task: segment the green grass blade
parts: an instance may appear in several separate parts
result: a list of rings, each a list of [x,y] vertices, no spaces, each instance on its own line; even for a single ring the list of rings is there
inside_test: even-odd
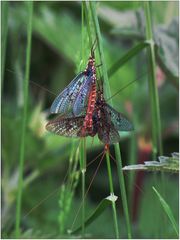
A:
[[[26,67],[25,71],[24,88],[24,99],[23,116],[22,131],[21,140],[20,151],[19,170],[18,188],[17,195],[16,215],[16,219],[15,232],[16,238],[19,238],[20,234],[20,229],[21,209],[22,196],[23,182],[23,173],[24,167],[25,147],[26,129],[27,117],[28,97],[28,86],[30,71],[30,67],[31,49],[32,29],[33,8],[33,2],[31,1],[27,3],[28,5],[28,16],[27,35],[27,40],[26,59]]]
[[[81,173],[82,191],[82,223],[81,221],[82,227],[82,236],[84,239],[85,233],[85,196],[85,187],[86,169],[86,141],[84,137],[83,139],[80,146],[80,161]],[[81,20],[82,24],[81,29],[81,38],[82,42],[81,57],[82,57],[81,62],[85,61],[84,60],[84,39],[85,27],[84,22],[85,10],[85,6],[83,2],[81,4]]]
[[[161,123],[160,112],[159,99],[157,86],[156,77],[156,71],[155,50],[155,43],[153,37],[153,33],[151,19],[152,13],[151,15],[150,7],[150,3],[151,2],[147,1],[143,3],[144,5],[144,10],[146,21],[146,41],[149,42],[149,46],[147,49],[148,66],[150,71],[148,75],[148,79],[150,94],[151,111],[152,125],[152,136],[153,156],[153,160],[156,160],[158,151],[159,155],[163,155],[162,137],[161,134]],[[165,194],[165,179],[163,175],[163,173],[161,173],[161,175],[162,181],[161,181],[164,194]],[[164,230],[162,227],[161,230],[162,234],[164,234]],[[165,226],[165,219],[163,219],[164,223]]]
[[[81,143],[80,150],[80,162],[81,172],[82,188],[82,228],[81,226],[82,230],[82,235],[84,238],[85,232],[85,184],[86,168],[86,154],[85,143],[85,139],[83,139]]]
[[[84,9],[86,21],[87,27],[86,25],[88,34],[89,42],[89,47],[91,48],[93,43],[92,42],[92,36],[91,25],[91,21],[90,14],[88,10],[87,4],[84,0],[82,3],[82,4],[84,7]]]
[[[99,23],[95,8],[95,4],[94,2],[90,2],[91,12],[92,12],[93,20],[95,28],[96,34],[98,41],[98,45],[100,57],[102,65],[102,69],[104,82],[103,81],[104,87],[104,91],[105,97],[109,98],[111,95],[109,86],[107,70],[105,61],[103,49],[102,44],[101,32],[100,31]],[[122,195],[123,207],[125,215],[126,222],[128,231],[128,238],[131,238],[131,233],[129,216],[127,199],[126,197],[126,193],[124,181],[119,181],[121,192],[122,190]],[[122,166],[121,159],[119,144],[115,144],[116,154],[116,158],[119,166]],[[119,178],[124,180],[124,177],[121,168],[121,171],[118,171]],[[112,101],[109,102],[112,104]]]
[[[152,129],[153,147],[153,151],[154,157],[155,159],[158,151],[159,149],[159,154],[162,155],[163,153],[162,145],[161,126],[160,111],[158,93],[156,82],[156,71],[155,50],[155,43],[154,43],[152,30],[150,10],[149,2],[147,1],[148,2],[144,2],[144,8],[146,20],[146,39],[148,43],[149,41],[149,46],[147,50],[148,58],[148,62],[150,70],[149,75],[148,73],[149,79],[150,96],[151,100],[151,108],[152,114],[151,112],[152,120]]]
[[[89,226],[91,223],[95,222],[96,219],[103,213],[105,209],[111,205],[112,200],[108,199],[110,198],[106,198],[102,200],[97,207],[93,213],[89,216],[85,222],[85,227]],[[81,230],[82,226],[77,227],[73,232],[72,230],[71,234],[75,234],[79,232]]]
[[[127,199],[127,195],[125,186],[125,182],[122,167],[122,162],[120,148],[119,144],[115,144],[115,154],[117,161],[118,176],[119,180],[120,190],[122,198],[122,201],[124,213],[127,227],[128,237],[130,240],[132,237],[131,232],[131,228],[129,214],[128,204]]]
[[[126,54],[119,59],[109,68],[108,72],[108,76],[110,77],[121,67],[132,58],[135,56],[145,48],[150,45],[145,41],[143,42],[142,42],[138,44],[134,47],[129,50]]]
[[[1,58],[2,56],[1,61],[1,92],[3,88],[4,73],[5,61],[6,45],[7,40],[8,26],[8,9],[9,5],[8,1],[2,1],[2,13],[1,11],[2,15],[2,28],[1,45],[2,53]]]
[[[114,195],[113,182],[111,167],[109,155],[108,151],[106,154],[106,157],[107,167],[109,179],[110,189],[110,194],[113,195]],[[118,221],[117,223],[117,213],[115,203],[116,202],[112,201],[112,207],[114,219],[115,229],[116,234],[116,238],[119,238]]]
[[[174,217],[170,207],[160,194],[156,189],[155,187],[152,187],[158,198],[160,203],[162,206],[169,219],[171,223],[173,228],[174,228],[175,232],[177,235],[178,238],[179,236],[178,225]]]

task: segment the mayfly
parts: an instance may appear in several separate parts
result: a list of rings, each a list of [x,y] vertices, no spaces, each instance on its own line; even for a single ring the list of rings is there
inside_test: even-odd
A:
[[[71,137],[82,137],[89,136],[94,137],[97,133],[99,138],[104,144],[108,145],[113,143],[117,143],[120,141],[120,137],[118,131],[133,131],[133,126],[129,120],[122,114],[118,112],[108,104],[106,102],[103,95],[103,90],[98,90],[97,97],[94,110],[92,116],[92,129],[84,128],[84,122],[86,115],[75,117],[65,117],[59,116],[53,120],[51,120],[47,123],[46,128],[49,131],[62,136]],[[82,129],[84,129],[83,131],[82,133]]]
[[[80,72],[70,83],[55,99],[51,106],[50,111],[50,113],[53,113],[62,115],[77,116],[81,115],[84,110],[84,106],[87,105],[87,100],[90,92],[94,92],[92,101],[93,103],[93,100],[95,105],[96,91],[96,70],[95,61],[94,48],[93,50],[94,44],[91,49],[91,54],[88,60],[88,62],[87,66],[84,71]]]

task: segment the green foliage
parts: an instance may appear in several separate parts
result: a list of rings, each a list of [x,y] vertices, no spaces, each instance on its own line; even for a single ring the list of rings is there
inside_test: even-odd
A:
[[[171,224],[170,224],[164,209],[160,207],[159,201],[153,190],[151,189],[155,182],[155,188],[159,190],[157,191],[163,193],[162,185],[160,181],[161,177],[162,176],[156,175],[156,180],[154,183],[154,176],[151,174],[146,174],[147,178],[144,182],[144,186],[141,190],[141,196],[142,194],[141,202],[139,206],[139,211],[138,220],[137,224],[136,229],[138,236],[140,232],[143,232],[144,239],[151,235],[151,238],[156,238],[158,233],[161,239],[169,238],[167,239],[177,238],[177,236]],[[170,175],[166,174],[166,181],[165,185],[166,195],[162,194],[166,201],[169,205],[177,223],[179,218],[177,208],[178,210],[178,205],[179,199],[177,190],[178,188],[178,183],[175,179],[170,173]],[[163,222],[164,218],[166,225],[165,229]]]
[[[28,5],[28,16],[27,35],[27,39],[26,56],[26,60],[25,73],[23,90],[24,94],[23,99],[24,107],[23,105],[22,124],[21,137],[20,148],[19,165],[18,184],[16,202],[16,217],[15,234],[16,238],[19,238],[20,234],[20,223],[21,215],[22,201],[23,181],[24,162],[25,156],[25,149],[26,129],[27,121],[28,101],[28,85],[30,74],[30,69],[31,53],[31,49],[32,29],[33,9],[33,2],[29,2]]]
[[[177,238],[179,235],[178,228],[178,224],[177,224],[172,212],[170,207],[169,206],[160,194],[156,189],[156,188],[153,187],[153,189],[157,196],[161,204],[169,219],[170,220],[172,225],[174,229],[176,234],[177,234]]]
[[[7,5],[10,3],[6,2],[3,2],[1,6],[2,8],[2,33],[1,37],[2,51],[1,68],[1,80],[2,82],[3,83],[4,77],[4,73],[5,59],[6,43],[7,39],[8,25],[8,10],[9,6]],[[3,86],[3,84],[1,86],[2,88]]]
[[[92,32],[91,43],[95,40],[94,25],[91,14],[84,18],[84,28],[82,25],[81,4],[74,2],[34,2],[30,78],[31,82],[28,90],[27,118],[21,115],[25,103],[23,97],[25,93],[24,82],[26,63],[28,19],[28,2],[2,2],[2,81],[2,131],[2,238],[15,238],[15,220],[16,200],[18,188],[18,178],[22,172],[18,168],[20,150],[23,146],[21,139],[22,122],[26,120],[25,129],[26,136],[24,140],[25,145],[22,189],[22,208],[20,222],[21,238],[78,238],[78,234],[71,235],[67,234],[76,216],[75,226],[82,226],[82,217],[77,213],[82,201],[82,195],[79,190],[80,168],[78,160],[80,140],[61,137],[46,132],[45,127],[48,117],[48,110],[55,96],[49,92],[59,93],[73,78],[77,72],[81,71],[86,66],[91,46],[88,35]],[[178,156],[166,157],[161,156],[158,161],[151,162],[151,130],[152,115],[149,108],[149,90],[147,84],[147,76],[152,73],[147,67],[147,58],[144,52],[150,42],[144,40],[146,24],[141,4],[137,2],[110,2],[98,2],[95,7],[101,31],[101,48],[112,95],[116,95],[112,99],[115,108],[130,118],[134,125],[135,130],[134,134],[120,132],[121,139],[122,165],[134,165],[154,171],[159,170],[164,172],[165,195],[158,172],[153,175],[144,170],[145,178],[139,178],[138,171],[133,171],[134,177],[129,181],[130,172],[124,171],[128,190],[127,201],[130,208],[132,234],[134,238],[176,238],[178,215],[178,174],[171,174],[178,171]],[[162,69],[156,67],[156,80],[160,102],[159,109],[161,113],[162,137],[164,151],[163,155],[167,156],[178,149],[178,56],[178,13],[177,2],[167,2],[153,2],[151,16],[153,24],[153,33],[155,44],[156,62]],[[112,220],[112,212],[109,207],[101,208],[99,204],[109,192],[107,171],[103,160],[101,166],[85,199],[85,213],[87,221],[86,225],[85,238],[114,238],[114,224]],[[86,140],[87,167],[86,171],[85,188],[89,185],[100,158],[89,166],[89,162],[94,160],[103,149],[103,145],[96,136],[93,141],[90,136]],[[121,238],[127,238],[126,220],[122,210],[121,195],[117,179],[116,164],[111,160],[112,179],[115,195],[119,196],[116,202],[119,234]],[[96,47],[95,56],[97,65],[102,63]],[[133,209],[137,209],[137,217],[135,222],[133,214]],[[102,65],[98,70],[98,78],[102,75]],[[142,138],[147,140],[148,144],[140,145]],[[152,189],[153,185],[157,190],[158,200]],[[110,146],[110,154],[114,156],[113,150]],[[141,188],[141,193],[136,193],[137,188]],[[90,7],[84,10],[90,13]],[[32,81],[43,87],[37,87]],[[139,199],[139,204],[134,200]]]
[[[178,85],[178,76],[179,78],[178,69],[178,59],[177,55],[178,47],[178,32],[179,24],[178,20],[175,16],[171,22],[167,25],[160,24],[154,28],[154,39],[157,49],[157,57],[158,63],[162,68],[165,73],[166,73],[176,86]],[[145,18],[144,14],[140,8],[135,11],[118,11],[112,8],[102,6],[99,10],[100,17],[113,27],[112,33],[120,36],[127,39],[131,38],[136,39],[141,39],[141,40],[145,39]]]
[[[79,172],[77,168],[78,164],[79,153],[79,149],[78,147],[76,152],[75,153],[74,145],[72,147],[72,151],[69,160],[69,164],[68,175],[67,179],[66,184],[63,184],[60,191],[59,204],[59,211],[58,220],[59,224],[60,234],[63,234],[67,232],[67,224],[68,216],[69,216],[75,191],[76,188],[78,183],[80,174],[80,169]]]
[[[116,196],[110,196],[102,200],[94,211],[87,219],[85,222],[85,225],[86,227],[92,223],[103,213],[105,209],[111,205],[111,203],[117,200],[116,197]],[[71,234],[75,234],[79,232],[81,230],[81,226],[71,232]]]

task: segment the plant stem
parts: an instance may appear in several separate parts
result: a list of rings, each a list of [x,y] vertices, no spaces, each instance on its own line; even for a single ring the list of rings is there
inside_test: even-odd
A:
[[[85,150],[86,152],[85,143],[85,138],[83,138],[81,143],[80,154],[80,160],[81,172],[81,176],[82,194],[82,223],[81,221],[82,227],[82,236],[84,239],[85,231],[85,196],[85,187],[86,175],[85,177],[86,169],[86,163]],[[84,20],[85,8],[83,1],[81,4],[81,62],[83,62],[84,58]]]
[[[98,45],[100,57],[102,65],[102,67],[104,82],[103,81],[105,93],[106,98],[108,98],[111,96],[108,78],[107,70],[105,62],[104,54],[102,44],[102,40],[101,36],[99,23],[95,8],[95,4],[94,2],[90,2],[90,6],[92,14],[94,24],[97,37],[98,41]],[[118,164],[118,172],[120,189],[122,194],[122,199],[124,212],[127,226],[128,234],[128,238],[131,238],[131,233],[129,216],[128,205],[127,200],[125,187],[124,178],[122,170],[122,166],[121,157],[120,151],[119,144],[114,144],[116,152],[116,157]],[[112,100],[110,103],[112,104]]]
[[[85,139],[83,139],[81,143],[80,157],[81,159],[80,158],[81,165],[82,181],[82,236],[84,239],[85,231],[85,178],[86,168],[86,164],[85,147]]]
[[[135,164],[137,160],[137,140],[134,132],[133,132],[130,139],[130,143],[129,145],[130,151],[129,156],[129,160],[128,164],[131,165]],[[129,176],[128,189],[129,203],[129,207],[132,214],[133,198],[133,192],[135,176],[135,172],[133,171],[132,171],[127,175]],[[131,216],[133,215],[131,214],[130,214]],[[135,122],[134,120],[133,123]]]
[[[81,143],[80,152],[80,161],[81,171],[82,189],[82,236],[84,239],[85,233],[85,182],[86,164],[86,150],[85,143],[86,145],[85,139],[84,137]],[[81,62],[83,62],[84,58],[84,21],[85,9],[85,5],[82,1],[81,6],[81,20],[82,24],[81,35],[82,46],[81,51]]]
[[[112,175],[111,167],[110,162],[109,154],[107,151],[106,155],[106,159],[108,172],[109,181],[110,189],[110,195],[114,196],[113,182]],[[118,240],[119,236],[118,223],[117,219],[117,215],[116,206],[114,201],[112,201],[112,207],[114,220],[116,237]]]
[[[159,155],[163,155],[162,137],[161,134],[161,121],[160,114],[159,99],[157,86],[156,81],[156,68],[155,53],[153,35],[151,19],[151,17],[150,4],[149,1],[145,2],[144,3],[144,9],[146,20],[146,39],[149,43],[149,47],[147,48],[148,60],[150,71],[148,81],[149,79],[149,85],[151,102],[151,106],[152,126],[152,135],[153,153],[153,157],[155,161],[157,158],[157,152],[159,152]],[[161,174],[161,180],[163,192],[165,195],[165,184],[164,186],[165,179],[163,174]],[[165,226],[165,220],[163,217],[164,224]],[[164,233],[164,229],[161,229],[163,233]]]
[[[2,26],[1,24],[2,28],[2,40],[1,44],[2,43],[1,47],[2,51],[1,66],[1,93],[3,89],[4,75],[5,60],[6,50],[7,37],[8,29],[8,7],[9,3],[5,1],[2,1]]]
[[[85,193],[85,171],[83,171],[82,174],[82,235],[83,239],[85,235],[85,197],[84,199]]]
[[[88,10],[87,2],[83,1],[82,0],[82,5],[84,5],[85,18],[86,18],[87,29],[89,41],[89,46],[91,49],[92,45],[92,34],[90,25],[91,21],[90,14]]]
[[[20,234],[20,228],[21,208],[22,199],[23,179],[24,162],[25,154],[25,145],[26,127],[27,117],[28,97],[28,86],[30,71],[30,67],[31,49],[32,31],[32,27],[33,7],[33,1],[27,2],[28,6],[28,17],[27,36],[27,41],[26,60],[25,78],[24,83],[24,97],[23,116],[22,128],[21,139],[20,152],[19,171],[18,188],[17,195],[16,214],[16,219],[15,232],[16,238],[19,238]]]
[[[126,190],[125,186],[125,182],[123,173],[122,168],[122,162],[121,157],[120,146],[117,144],[115,144],[115,154],[117,162],[118,175],[120,187],[120,191],[122,196],[122,201],[124,213],[127,227],[128,237],[130,239],[132,238],[131,231],[130,222],[128,206]]]
[[[162,143],[161,128],[160,109],[159,104],[158,91],[156,83],[156,70],[155,53],[153,37],[151,19],[149,2],[147,1],[145,2],[144,3],[144,8],[146,20],[146,39],[149,43],[149,48],[147,48],[148,58],[149,67],[151,71],[150,72],[148,76],[149,76],[149,85],[151,102],[151,106],[152,126],[152,130],[153,150],[153,156],[156,160],[158,149],[161,156],[163,153]]]

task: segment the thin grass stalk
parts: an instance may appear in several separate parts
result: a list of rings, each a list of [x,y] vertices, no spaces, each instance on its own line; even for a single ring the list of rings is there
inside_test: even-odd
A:
[[[80,156],[81,170],[81,174],[82,178],[81,176],[82,184],[82,237],[84,237],[85,233],[85,196],[84,198],[85,194],[85,180],[86,166],[86,162],[85,145],[85,139],[83,139],[81,143],[80,150]]]
[[[161,134],[161,125],[160,110],[159,101],[158,90],[156,82],[156,70],[155,51],[154,46],[155,46],[153,38],[153,34],[151,18],[151,14],[150,5],[149,1],[145,2],[144,3],[144,9],[146,20],[146,39],[149,43],[149,48],[147,48],[148,60],[150,71],[148,81],[149,79],[149,84],[151,103],[151,107],[152,125],[152,129],[153,157],[155,161],[157,158],[157,153],[158,151],[160,155],[163,155],[162,137]],[[165,178],[163,173],[161,173],[161,181],[162,189],[165,196]],[[163,225],[165,225],[165,219],[162,215]],[[155,183],[156,181],[157,183],[155,173],[154,175]],[[160,231],[164,234],[164,228]]]
[[[129,165],[132,165],[137,163],[138,159],[137,160],[138,155],[137,138],[137,136],[135,132],[132,132],[130,142],[130,154]],[[137,85],[134,86],[134,89],[132,97],[132,104],[133,114],[132,114],[134,126],[138,126],[139,123],[138,116],[136,109],[137,108],[139,103],[137,99],[137,91],[138,93],[140,83],[138,81]],[[132,218],[133,208],[133,190],[135,186],[134,185],[135,178],[137,173],[134,171],[129,171],[132,172],[128,174],[129,178],[129,183],[128,192],[130,211],[131,211],[130,215]],[[142,68],[142,56],[141,54],[137,56],[136,67],[136,74],[138,74]]]
[[[15,232],[16,238],[19,238],[20,232],[20,228],[21,208],[22,197],[23,183],[23,173],[24,167],[25,147],[26,127],[27,117],[28,97],[28,91],[29,81],[30,69],[31,49],[32,31],[32,27],[33,7],[33,2],[28,2],[28,16],[27,35],[27,39],[26,58],[26,67],[25,71],[24,90],[24,97],[23,116],[22,129],[21,136],[20,155],[19,166],[19,170],[18,189],[17,194],[16,213],[16,219]]]
[[[152,119],[152,126],[153,154],[155,160],[157,156],[157,150],[161,156],[163,153],[162,141],[161,130],[161,124],[160,111],[159,102],[158,91],[156,83],[156,70],[155,51],[154,46],[155,46],[153,38],[150,9],[149,2],[147,1],[148,2],[144,2],[144,8],[146,20],[146,39],[149,43],[149,48],[147,48],[149,66],[150,70],[151,70],[148,76],[149,76],[149,84],[151,103],[151,107],[152,115],[151,113]]]
[[[85,193],[85,183],[86,165],[86,152],[85,143],[85,139],[84,137],[81,143],[80,150],[80,155],[81,169],[81,173],[82,179],[81,177],[82,183],[82,236],[84,239],[85,233],[85,197],[84,199]],[[82,63],[84,59],[84,14],[85,8],[84,10],[84,5],[82,2],[81,7],[81,20],[82,24],[81,35],[82,39],[81,40],[82,47],[81,52],[82,53],[81,57],[82,61],[81,59]]]
[[[73,170],[74,164],[73,166],[74,163],[73,158],[74,160],[75,149],[75,145],[76,147],[75,142],[76,141],[72,141],[71,150],[69,158],[69,163],[68,176],[72,176],[71,175],[75,170],[73,172]],[[72,178],[70,178],[70,183],[72,180]]]
[[[109,155],[108,151],[106,154],[106,159],[108,174],[110,189],[110,195],[113,196],[114,194],[113,181],[111,167]],[[118,239],[119,237],[119,232],[117,218],[117,214],[115,202],[112,199],[112,206],[114,221],[116,238]]]
[[[90,22],[91,22],[91,18],[90,18],[88,9],[85,1],[83,1],[82,4],[84,8],[84,13],[86,14],[84,14],[86,19],[87,29],[89,41],[89,46],[91,49],[92,45],[92,36]]]
[[[115,155],[117,160],[117,164],[118,174],[120,188],[122,199],[123,208],[126,222],[127,228],[128,239],[130,239],[132,238],[131,229],[129,214],[128,203],[127,199],[127,195],[125,185],[124,174],[123,176],[122,166],[121,153],[119,144],[114,144],[115,151]]]
[[[5,1],[2,1],[2,7],[1,5],[2,9],[2,35],[1,40],[2,38],[1,46],[2,51],[1,66],[1,91],[2,93],[4,78],[4,71],[5,63],[6,47],[7,40],[8,26],[8,15],[9,3]]]
[[[136,163],[137,159],[137,140],[134,132],[133,132],[130,138],[130,142],[129,146],[130,150],[129,159],[129,165],[132,165]],[[129,204],[130,214],[132,217],[132,209],[133,203],[132,205],[133,199],[133,192],[135,176],[136,173],[133,171],[129,171],[131,172],[127,175],[129,176],[128,187]],[[135,122],[134,120],[133,123]]]
[[[16,213],[16,217],[15,232],[16,238],[19,238],[20,234],[20,229],[21,209],[22,198],[23,182],[23,174],[24,168],[25,148],[26,128],[27,121],[28,95],[28,87],[30,71],[31,48],[32,34],[32,28],[33,8],[33,1],[27,2],[28,6],[28,16],[27,35],[27,39],[26,58],[25,77],[24,84],[24,97],[23,116],[22,128],[21,137],[20,153],[19,168],[19,174],[18,185],[17,194]]]
[[[100,29],[99,23],[95,7],[95,3],[94,2],[90,2],[90,6],[94,23],[96,34],[97,35],[99,52],[102,65],[103,76],[104,80],[103,84],[104,84],[105,95],[108,99],[111,96],[109,84],[107,70],[104,55],[103,51],[101,34]],[[131,232],[129,215],[127,199],[123,173],[122,170],[122,164],[120,150],[119,144],[114,144],[117,162],[118,168],[118,172],[120,189],[122,196],[123,207],[126,221],[127,226],[128,238],[131,238]],[[112,100],[110,103],[112,104]]]

